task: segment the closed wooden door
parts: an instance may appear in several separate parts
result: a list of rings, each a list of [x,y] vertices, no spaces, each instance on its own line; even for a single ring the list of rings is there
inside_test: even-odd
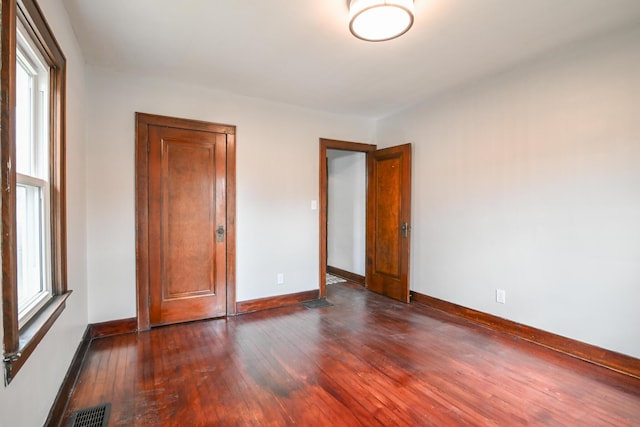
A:
[[[150,322],[151,326],[216,317],[226,315],[226,160],[227,134],[159,126],[149,126],[148,183],[149,264]]]
[[[367,269],[366,276],[367,286],[370,290],[404,302],[409,302],[409,276],[411,185],[411,144],[378,150],[371,154],[369,170],[367,208]]]

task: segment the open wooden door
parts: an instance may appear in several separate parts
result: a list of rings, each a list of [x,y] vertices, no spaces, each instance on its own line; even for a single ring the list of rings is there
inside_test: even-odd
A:
[[[411,198],[411,143],[375,151],[370,154],[367,205],[367,265],[366,277],[367,287],[372,291],[408,303],[410,298],[409,289],[410,218]]]

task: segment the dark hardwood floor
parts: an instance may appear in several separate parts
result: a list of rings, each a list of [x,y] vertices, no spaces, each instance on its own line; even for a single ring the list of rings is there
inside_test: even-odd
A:
[[[234,319],[204,321],[158,328],[147,332],[97,339],[92,342],[66,413],[107,402],[112,403],[110,425],[143,426],[271,426],[300,425],[319,426],[466,425],[483,426],[552,425],[575,426],[640,426],[640,381],[482,327],[417,304],[407,305],[370,293],[357,284],[328,285],[328,300],[335,305],[311,310],[298,305],[240,316]]]

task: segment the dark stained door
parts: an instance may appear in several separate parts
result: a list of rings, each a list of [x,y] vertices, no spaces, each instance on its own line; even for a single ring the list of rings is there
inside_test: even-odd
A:
[[[370,290],[404,302],[409,302],[409,275],[411,184],[411,144],[404,145],[378,150],[371,154],[371,164],[369,168],[367,208],[367,268],[366,276],[367,286]]]
[[[150,322],[153,326],[222,316],[226,315],[226,189],[225,183],[227,134],[215,133],[159,126],[149,126],[149,264]]]

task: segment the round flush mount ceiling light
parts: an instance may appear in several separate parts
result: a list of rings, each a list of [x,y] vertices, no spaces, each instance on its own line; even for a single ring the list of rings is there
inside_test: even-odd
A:
[[[349,28],[353,35],[363,40],[370,41],[384,41],[393,39],[407,32],[412,26],[414,19],[414,0],[350,0],[349,7]]]

